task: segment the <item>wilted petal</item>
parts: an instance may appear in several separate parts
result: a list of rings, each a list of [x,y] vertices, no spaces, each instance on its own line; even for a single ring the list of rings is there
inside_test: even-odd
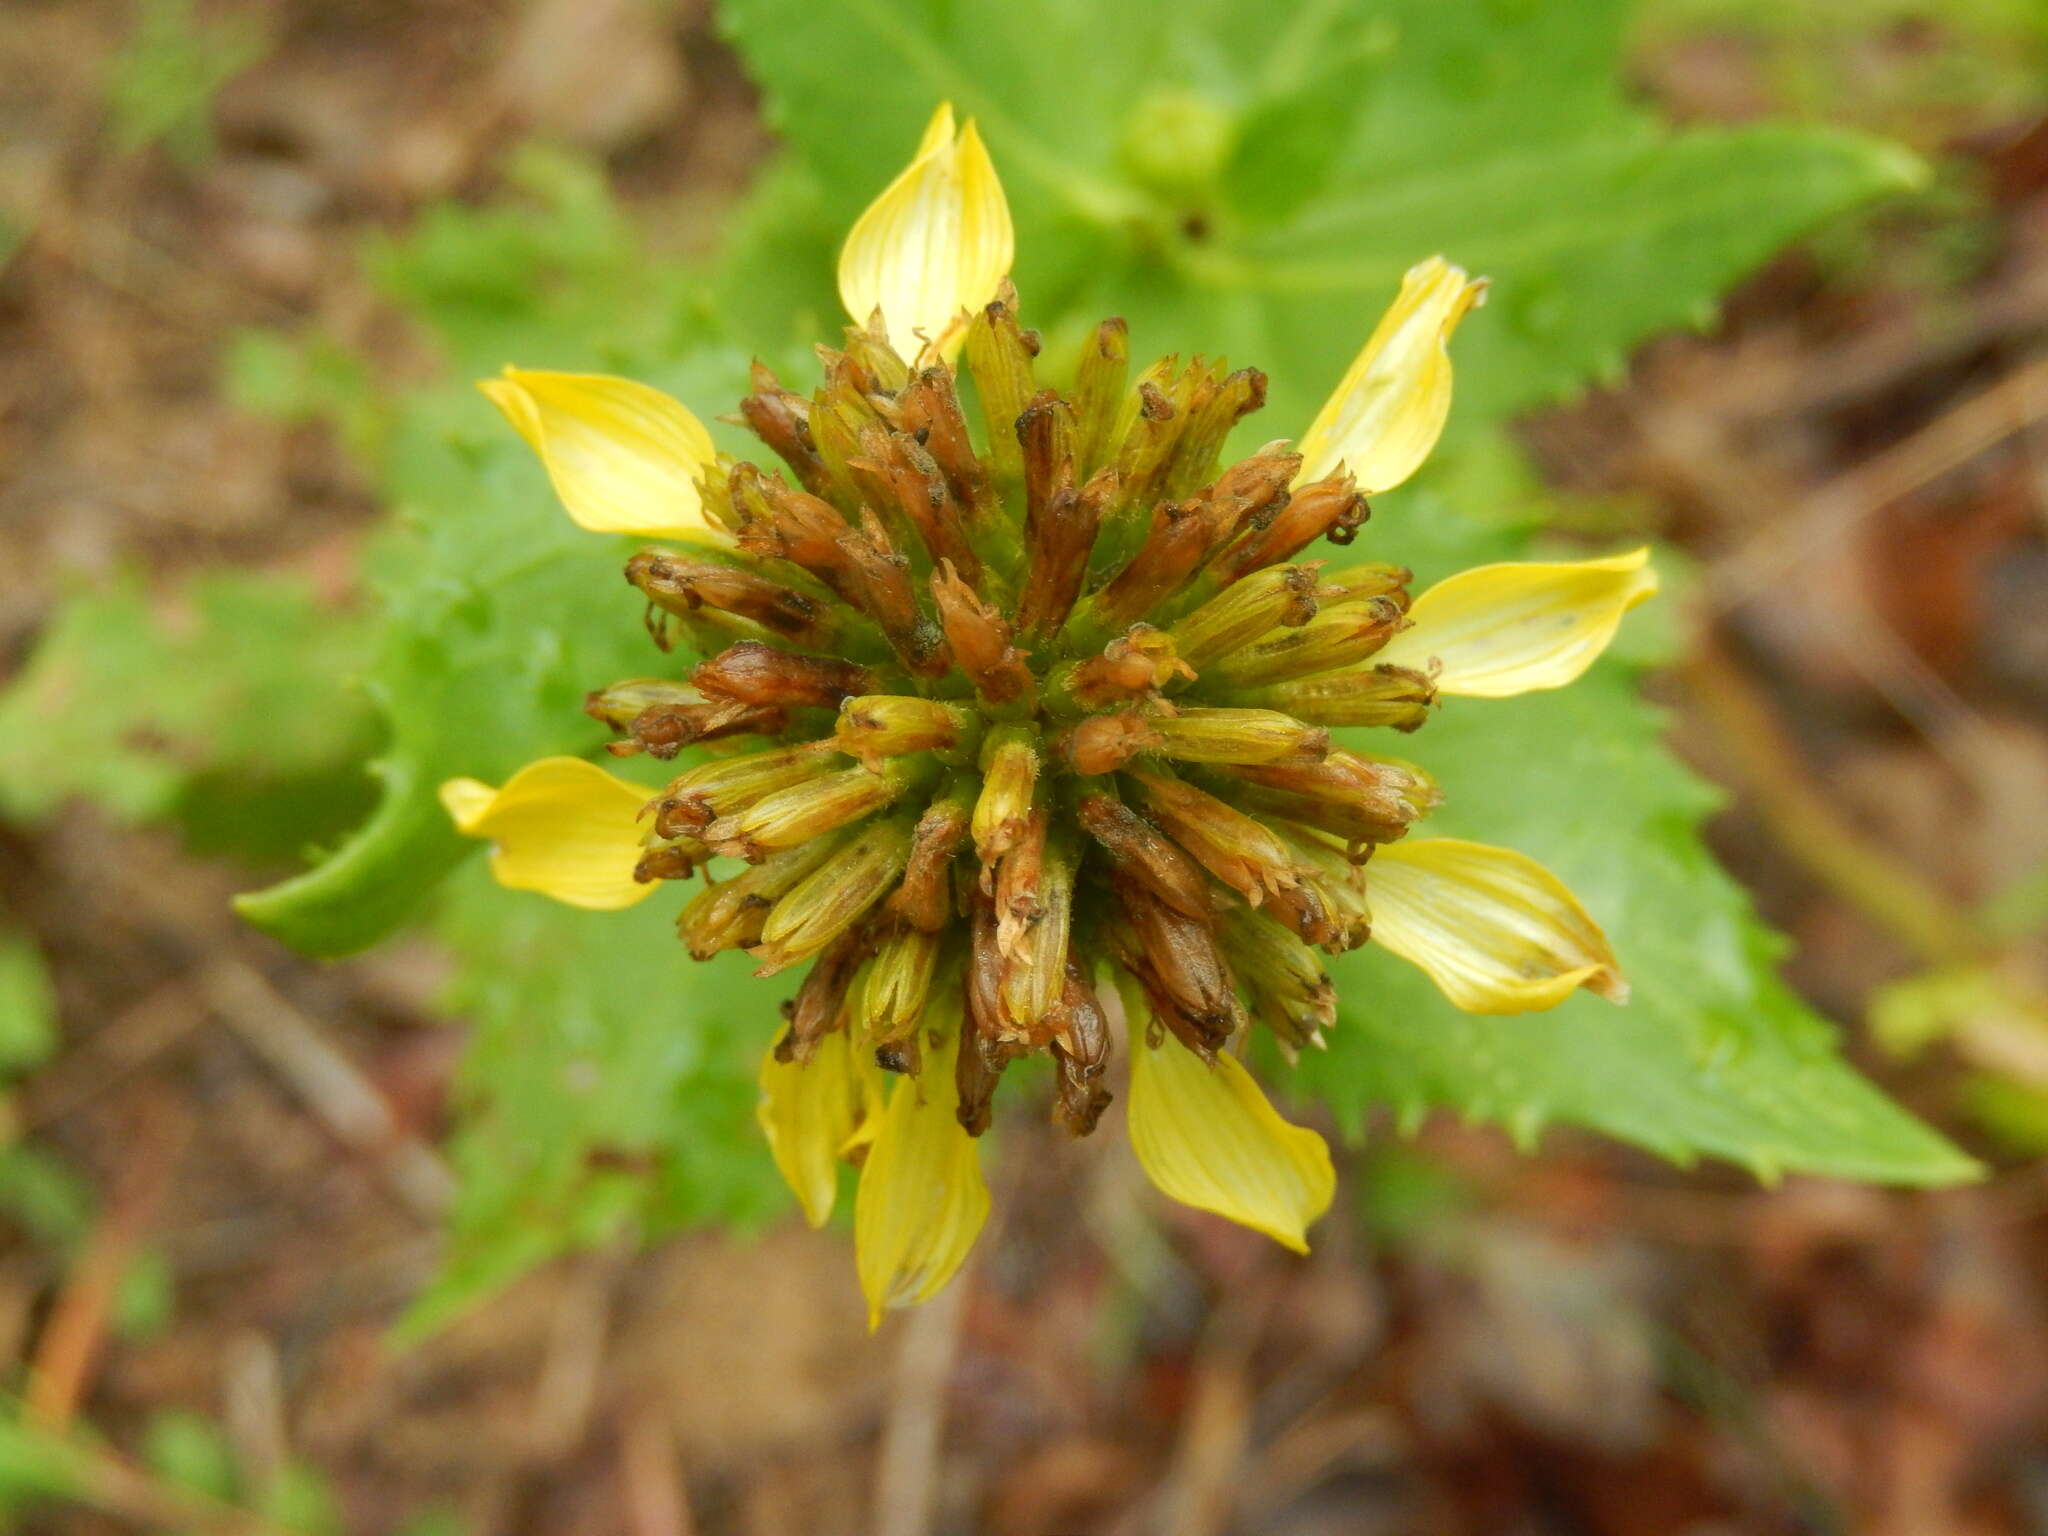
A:
[[[979,1166],[978,1142],[958,1124],[953,1058],[958,1037],[950,1045],[925,1051],[921,1074],[896,1082],[863,1165],[856,1201],[855,1230],[857,1271],[870,1308],[870,1328],[878,1326],[884,1309],[926,1300],[945,1285],[964,1261],[987,1216],[991,1202]]]
[[[1423,462],[1436,443],[1449,412],[1453,374],[1446,344],[1462,316],[1483,301],[1486,280],[1469,280],[1466,272],[1436,256],[1408,270],[1399,294],[1299,444],[1303,460],[1296,484],[1321,480],[1346,466],[1366,496],[1390,489],[1405,481]]]
[[[854,223],[840,257],[839,288],[849,315],[863,325],[879,306],[892,344],[905,360],[914,360],[927,340],[950,357],[964,333],[961,316],[990,302],[1010,268],[1014,257],[1014,232],[1006,200],[991,159],[972,120],[955,136],[952,106],[942,103],[933,116],[912,162]]]
[[[1334,1194],[1334,1173],[1326,1144],[1316,1132],[1290,1124],[1275,1111],[1247,1070],[1228,1053],[1219,1053],[1211,1067],[1168,1032],[1156,1047],[1138,1038],[1132,1052],[1129,1135],[1137,1157],[1152,1182],[1168,1197],[1256,1229],[1296,1252],[1307,1252],[1306,1230],[1328,1207]]]
[[[857,1143],[869,1100],[847,1033],[839,1029],[819,1039],[808,1063],[778,1061],[772,1047],[762,1061],[757,1119],[768,1140],[777,1167],[797,1197],[811,1226],[820,1227],[829,1219],[836,1199],[838,1162],[847,1150]]]
[[[657,885],[635,882],[634,869],[644,850],[642,829],[637,819],[649,793],[581,759],[555,756],[528,764],[497,790],[468,777],[444,782],[440,799],[461,833],[493,842],[491,870],[499,884],[511,889],[539,891],[569,905],[601,911],[629,907],[653,893]]]
[[[1658,574],[1647,565],[1647,548],[1627,554],[1584,562],[1491,564],[1455,574],[1421,594],[1409,612],[1410,624],[1379,652],[1376,661],[1432,673],[1439,695],[1501,697],[1564,686],[1583,673],[1611,641],[1625,612],[1658,591]]]
[[[1629,991],[1603,933],[1559,879],[1535,860],[1513,850],[1461,840],[1412,838],[1377,848],[1367,872],[1375,941],[1427,972],[1454,1005],[1471,1013],[1508,1014],[1553,1008],[1581,985],[1615,1003],[1626,1002]]]
[[[571,520],[591,531],[710,540],[724,538],[706,522],[696,482],[715,461],[715,449],[706,427],[679,402],[651,386],[611,376],[528,371],[507,367],[500,378],[480,381],[478,385],[540,457]]]

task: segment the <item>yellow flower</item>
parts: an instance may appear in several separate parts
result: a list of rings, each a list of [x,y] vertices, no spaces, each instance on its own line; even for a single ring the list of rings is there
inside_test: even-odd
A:
[[[634,381],[607,376],[529,371],[508,366],[500,378],[481,381],[478,388],[497,406],[543,462],[559,498],[576,524],[589,530],[658,537],[715,538],[704,517],[697,481],[716,459],[708,429],[685,407],[660,391]]]
[[[1307,1251],[1306,1229],[1329,1208],[1336,1179],[1326,1144],[1316,1132],[1289,1124],[1274,1110],[1248,1071],[1232,1055],[1219,1054],[1208,1064],[1169,1034],[1152,1043],[1134,1024],[1129,1131],[1133,1148],[1150,1181],[1169,1197],[1244,1224],[1301,1254]]]
[[[863,325],[879,309],[891,344],[904,359],[914,362],[927,347],[948,359],[958,350],[968,313],[994,298],[1014,259],[1014,233],[1007,202],[992,162],[972,119],[956,136],[950,103],[937,108],[910,164],[857,219],[841,253],[838,276],[840,295],[852,320]]]
[[[1410,834],[1445,795],[1423,768],[1331,734],[1336,728],[1422,729],[1443,697],[1498,697],[1568,684],[1609,644],[1625,611],[1656,590],[1644,552],[1580,562],[1492,565],[1449,578],[1410,603],[1401,566],[1332,562],[1318,541],[1350,542],[1371,494],[1407,480],[1435,444],[1450,406],[1449,336],[1485,288],[1439,257],[1419,264],[1302,441],[1225,463],[1223,442],[1267,393],[1257,371],[1169,359],[1132,375],[1122,321],[1087,336],[1066,394],[1047,388],[1010,284],[1012,228],[982,141],[942,105],[910,164],[861,217],[844,247],[839,284],[854,324],[807,395],[757,365],[739,414],[783,468],[720,460],[688,409],[630,381],[511,370],[483,386],[541,457],[569,514],[588,528],[683,535],[696,548],[643,550],[626,565],[665,644],[673,624],[707,657],[685,674],[618,681],[588,698],[619,756],[716,749],[652,792],[570,757],[533,764],[500,789],[456,779],[442,795],[460,830],[491,841],[498,879],[587,907],[625,906],[719,858],[676,922],[692,956],[743,949],[763,976],[805,966],[760,1071],[759,1123],[778,1167],[813,1225],[830,1217],[841,1161],[859,1164],[855,1266],[872,1315],[930,1296],[961,1268],[990,1210],[978,1149],[1009,1061],[1049,1055],[1055,1119],[1076,1136],[1091,1133],[1114,1092],[1116,1041],[1127,1051],[1131,1145],[1159,1190],[1300,1250],[1335,1192],[1327,1144],[1277,1114],[1240,1059],[1248,1030],[1264,1026],[1290,1061],[1338,1026],[1338,997],[1321,958],[1373,940],[1427,972],[1458,1008],[1499,1014],[1551,1007],[1580,987],[1620,1003],[1628,988],[1599,926],[1557,878],[1519,852]]]
[[[1460,320],[1483,300],[1486,284],[1436,256],[1408,270],[1396,299],[1302,439],[1300,481],[1312,483],[1346,467],[1368,496],[1393,488],[1410,477],[1433,449],[1448,417],[1453,383],[1447,343]]]
[[[1657,592],[1657,574],[1647,566],[1647,548],[1612,558],[1568,563],[1503,563],[1469,569],[1434,585],[1413,602],[1408,626],[1379,653],[1379,662],[1429,671],[1439,694],[1496,698],[1563,686],[1575,680],[1610,643],[1625,612]]]
[[[1513,850],[1448,838],[1416,838],[1380,848],[1370,871],[1376,942],[1424,969],[1456,1006],[1471,1013],[1506,1014],[1548,1009],[1582,986],[1614,1002],[1625,1002],[1629,992],[1603,934],[1569,890],[1541,864]]]
[[[925,1300],[942,1288],[964,1262],[989,1213],[990,1200],[979,1166],[979,1143],[958,1122],[954,1059],[959,1047],[957,1029],[932,1050],[923,1073],[896,1082],[863,1164],[856,1200],[855,1233],[857,1271],[868,1303],[870,1328],[878,1327],[885,1309]]]
[[[655,892],[655,884],[636,882],[634,871],[646,849],[638,815],[647,798],[646,792],[578,758],[553,757],[528,764],[497,790],[469,777],[450,780],[440,790],[441,801],[461,833],[492,842],[491,867],[495,879],[507,888],[540,892],[568,904],[597,911],[630,907]]]

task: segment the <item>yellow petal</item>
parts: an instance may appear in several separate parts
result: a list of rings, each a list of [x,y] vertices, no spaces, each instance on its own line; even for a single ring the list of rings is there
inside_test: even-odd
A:
[[[512,889],[539,891],[570,905],[601,911],[629,907],[653,893],[655,885],[636,883],[632,873],[645,848],[638,818],[650,793],[578,758],[552,757],[528,764],[496,791],[474,779],[453,779],[442,784],[439,797],[461,833],[492,841],[491,869],[499,884]]]
[[[696,482],[715,462],[715,449],[706,427],[680,403],[653,387],[611,376],[529,371],[507,367],[500,378],[480,381],[478,387],[496,405],[543,461],[557,494],[573,521],[590,531],[711,540],[724,538],[706,519]]]
[[[1367,496],[1390,489],[1405,481],[1425,460],[1440,435],[1450,408],[1453,376],[1446,343],[1467,311],[1483,302],[1486,280],[1469,280],[1466,272],[1436,256],[1408,270],[1396,299],[1300,442],[1304,461],[1297,484],[1323,479],[1346,466]]]
[[[1326,1144],[1316,1132],[1290,1124],[1275,1111],[1247,1069],[1226,1053],[1209,1066],[1169,1033],[1154,1047],[1134,1028],[1128,1136],[1150,1181],[1169,1197],[1256,1229],[1296,1252],[1307,1252],[1306,1228],[1326,1211],[1334,1194],[1334,1173]]]
[[[1647,548],[1627,554],[1583,562],[1494,564],[1466,570],[1432,586],[1414,602],[1407,627],[1376,655],[1375,661],[1432,673],[1439,694],[1497,698],[1563,686],[1578,678],[1611,641],[1625,612],[1658,591],[1658,574],[1647,566]]]
[[[862,1168],[856,1203],[855,1228],[857,1271],[870,1308],[870,1329],[878,1326],[885,1309],[926,1300],[943,1287],[963,1263],[988,1214],[990,1201],[980,1170],[978,1144],[957,1122],[954,1071],[957,1034],[952,1044],[926,1050],[921,1074],[896,1082]]]
[[[1581,985],[1615,1003],[1626,1002],[1629,991],[1603,933],[1564,884],[1538,862],[1513,850],[1455,839],[1410,839],[1378,847],[1367,869],[1373,940],[1426,971],[1455,1006],[1472,1013],[1509,1014],[1553,1008]]]
[[[836,1198],[838,1161],[857,1135],[866,1101],[845,1030],[825,1035],[808,1063],[778,1061],[772,1046],[761,1063],[757,1120],[767,1139],[777,1167],[797,1197],[811,1226],[821,1227],[830,1217]]]
[[[851,229],[839,261],[839,288],[850,317],[864,325],[879,306],[893,347],[907,360],[915,360],[927,342],[949,358],[964,335],[964,316],[991,301],[1014,260],[1014,232],[1006,199],[992,162],[971,119],[955,138],[950,103],[938,107],[909,166],[870,204]]]

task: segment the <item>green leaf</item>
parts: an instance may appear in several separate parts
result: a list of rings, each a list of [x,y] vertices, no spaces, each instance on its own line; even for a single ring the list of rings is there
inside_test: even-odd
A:
[[[256,62],[267,49],[261,32],[246,14],[216,19],[195,17],[191,0],[143,0],[134,30],[111,64],[104,91],[115,143],[126,153],[162,142],[177,160],[189,165],[205,161],[213,151],[211,112],[215,95],[231,79]]]
[[[151,1416],[144,1431],[140,1458],[151,1471],[181,1489],[226,1503],[238,1497],[239,1480],[233,1450],[221,1428],[205,1415],[183,1408],[168,1408]]]
[[[1362,342],[1407,267],[1435,251],[1494,279],[1494,306],[1459,335],[1462,431],[1618,370],[1627,348],[1660,327],[1703,323],[1724,286],[1828,215],[1921,178],[1920,166],[1900,149],[1835,131],[1777,126],[1669,133],[1622,97],[1617,57],[1628,8],[1616,0],[1566,7],[1504,5],[1485,0],[1404,0],[1366,10],[1306,0],[1269,6],[1151,1],[1107,8],[1078,0],[1022,8],[993,0],[864,0],[823,10],[790,0],[731,0],[722,15],[767,94],[766,111],[821,189],[813,207],[784,213],[821,220],[831,241],[907,157],[931,104],[944,97],[980,120],[1018,216],[1018,282],[1031,318],[1061,344],[1081,324],[1114,312],[1131,318],[1134,355],[1197,350],[1258,364],[1272,375],[1271,409],[1247,430],[1266,435],[1300,430]],[[1127,175],[1122,147],[1131,116],[1161,90],[1203,94],[1238,117],[1237,149],[1223,180],[1240,217],[1216,219],[1202,197],[1165,201]]]
[[[497,887],[474,865],[454,884],[437,930],[463,962],[446,1004],[476,1031],[462,1069],[459,1127],[452,1146],[460,1191],[442,1271],[406,1321],[407,1333],[423,1333],[536,1263],[559,1252],[595,1245],[623,1228],[660,1231],[711,1221],[751,1222],[783,1209],[788,1201],[754,1125],[755,1069],[773,1034],[777,1007],[795,989],[796,977],[756,980],[741,955],[699,965],[675,941],[675,897],[662,893],[624,913],[587,913]]]
[[[1415,493],[1385,498],[1368,538],[1374,553],[1433,573],[1521,552],[1499,509],[1530,490],[1489,438],[1505,416],[1617,370],[1629,346],[1662,328],[1705,321],[1720,290],[1790,238],[1854,203],[1913,183],[1920,169],[1903,151],[1836,131],[1776,126],[1670,133],[1624,99],[1617,60],[1626,6],[1521,7],[1480,0],[1403,0],[1371,11],[1321,4],[1021,8],[930,0],[857,0],[820,20],[792,0],[730,0],[724,13],[817,195],[783,214],[845,223],[901,163],[934,99],[979,117],[1019,216],[1018,284],[1056,359],[1080,326],[1106,312],[1131,318],[1134,352],[1223,351],[1272,375],[1269,409],[1245,429],[1258,439],[1300,429],[1365,337],[1408,266],[1436,250],[1493,278],[1492,303],[1459,331],[1452,443],[1468,445],[1465,465],[1434,464],[1420,483],[1453,489],[1453,505]],[[1721,1154],[1764,1172],[1798,1167],[1917,1183],[1967,1178],[1972,1166],[1846,1067],[1829,1032],[1773,976],[1778,949],[1697,839],[1712,796],[1666,757],[1628,677],[1612,666],[1564,694],[1498,704],[1455,700],[1412,748],[1444,780],[1452,804],[1428,829],[1521,846],[1559,869],[1613,931],[1639,1000],[1621,1012],[1587,1000],[1530,1019],[1475,1019],[1448,1008],[1425,979],[1376,951],[1346,962],[1350,1016],[1300,1079],[1354,1120],[1374,1101],[1414,1114],[1443,1105],[1532,1135],[1551,1119],[1588,1125],[1676,1157]],[[1146,92],[1198,92],[1238,114],[1237,142],[1217,198],[1166,201],[1125,175],[1120,153],[1136,80]],[[747,236],[794,249],[804,236],[769,225]]]
[[[51,619],[21,675],[0,696],[0,813],[21,821],[40,821],[69,798],[88,798],[124,822],[176,821],[197,848],[272,860],[290,857],[361,817],[365,803],[358,766],[376,739],[368,704],[354,686],[369,634],[359,618],[319,600],[302,579],[224,570],[204,575],[154,610],[131,575],[70,597]]]

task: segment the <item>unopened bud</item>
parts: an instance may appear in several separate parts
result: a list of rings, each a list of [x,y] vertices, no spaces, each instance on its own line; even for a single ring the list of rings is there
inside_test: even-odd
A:
[[[810,875],[776,903],[762,930],[761,943],[749,952],[760,963],[756,975],[769,975],[818,952],[841,935],[877,901],[900,874],[909,855],[912,825],[907,817],[897,816],[869,822],[829,864]]]
[[[1014,844],[1023,831],[1031,809],[1040,763],[1033,728],[1021,725],[1004,725],[988,732],[981,749],[982,786],[972,817],[972,834],[976,852],[985,869],[992,869],[996,860]]]
[[[875,769],[881,759],[928,750],[946,756],[957,749],[971,752],[978,743],[981,716],[963,707],[915,696],[885,694],[850,697],[841,706],[834,740],[838,750]]]
[[[1234,767],[1228,771],[1242,786],[1236,799],[1248,809],[1312,826],[1356,842],[1380,843],[1394,840],[1443,801],[1434,778],[1413,764],[1337,749],[1315,764]]]
[[[1210,794],[1166,773],[1135,772],[1131,776],[1138,785],[1146,813],[1213,875],[1257,905],[1272,892],[1295,884],[1293,861],[1279,835],[1259,821]]]
[[[900,1039],[912,1033],[923,1016],[938,970],[943,945],[940,933],[900,926],[879,941],[863,973],[854,1014],[869,1038],[877,1042]]]
[[[1329,726],[1385,726],[1406,732],[1416,730],[1427,720],[1436,692],[1430,677],[1412,669],[1383,665],[1371,669],[1323,674],[1245,690],[1238,696],[1243,703],[1278,709],[1308,721]]]
[[[942,561],[930,576],[930,585],[946,639],[954,660],[985,702],[999,706],[1015,704],[1027,708],[1036,700],[1036,682],[1021,653],[1012,644],[1011,625],[956,572],[950,562]]]
[[[1264,916],[1242,907],[1220,914],[1217,933],[1235,980],[1248,996],[1252,1015],[1271,1029],[1290,1059],[1305,1045],[1324,1046],[1323,1032],[1336,1021],[1336,990],[1325,969],[1306,945]]]
[[[722,815],[702,832],[703,840],[727,856],[758,859],[765,850],[790,847],[880,810],[929,777],[935,767],[928,758],[889,759],[878,772],[858,766],[813,779],[770,794],[731,815]]]
[[[954,905],[952,878],[953,859],[968,842],[974,803],[973,793],[965,784],[955,783],[930,803],[915,826],[911,853],[901,882],[887,900],[888,910],[915,928],[935,934],[953,919]]]
[[[986,416],[988,455],[999,483],[1016,486],[1023,479],[1023,459],[1015,425],[1037,389],[1033,366],[1033,348],[1028,345],[1016,320],[1014,291],[1005,278],[1001,295],[976,314],[966,331],[966,353]]]
[[[809,1061],[823,1037],[846,1026],[846,1002],[859,966],[862,947],[855,936],[848,935],[830,948],[806,974],[795,997],[782,1008],[790,1028],[776,1045],[775,1056],[782,1061]]]
[[[1091,1134],[1112,1097],[1100,1082],[1111,1049],[1108,1024],[1094,990],[1080,967],[1070,958],[1057,1017],[1057,1027],[1049,1044],[1056,1072],[1055,1118],[1071,1134],[1079,1138]]]
[[[1322,572],[1321,584],[1327,602],[1333,602],[1345,599],[1360,599],[1385,596],[1394,598],[1405,610],[1408,605],[1407,588],[1413,580],[1413,573],[1408,568],[1382,563],[1365,563]]]
[[[1290,715],[1267,709],[1189,708],[1150,721],[1162,754],[1184,761],[1209,764],[1314,763],[1328,752],[1328,731],[1322,727],[1308,725]]]
[[[760,641],[742,641],[694,669],[690,680],[707,695],[755,706],[837,708],[843,699],[870,690],[873,678],[866,668],[837,659],[783,651]]]
[[[1083,827],[1102,848],[1115,870],[1190,919],[1208,918],[1214,906],[1211,889],[1200,865],[1183,849],[1110,793],[1092,792],[1078,797],[1075,814]]]
[[[699,832],[721,816],[729,816],[771,794],[833,772],[835,759],[816,742],[796,746],[717,760],[699,765],[673,780],[653,803],[656,831],[665,836]]]
[[[790,467],[807,490],[820,495],[827,494],[830,484],[809,429],[810,403],[807,398],[786,389],[767,366],[755,360],[751,370],[752,392],[740,401],[740,415],[756,436]]]
[[[677,707],[699,705],[705,702],[703,694],[690,684],[668,679],[638,678],[623,681],[586,694],[584,713],[616,730],[626,731],[635,719],[649,709],[664,706]]]
[[[1278,627],[1298,627],[1316,616],[1320,594],[1316,563],[1270,566],[1233,584],[1172,626],[1170,633],[1181,657],[1196,669],[1204,669],[1215,658],[1224,657]]]
[[[840,643],[845,630],[826,601],[748,570],[655,548],[638,552],[626,565],[626,578],[658,608],[684,618],[706,608],[745,619],[794,644],[827,649]]]
[[[1226,583],[1244,578],[1256,570],[1291,559],[1317,539],[1327,537],[1332,543],[1349,544],[1369,514],[1368,504],[1347,473],[1296,488],[1284,507],[1265,525],[1246,534],[1217,560],[1218,576]]]
[[[685,837],[648,849],[636,864],[633,874],[635,881],[642,884],[662,880],[688,879],[711,856],[709,848],[694,839]]]
[[[1328,603],[1307,623],[1299,627],[1278,629],[1214,661],[1207,674],[1212,685],[1228,688],[1251,687],[1354,666],[1380,650],[1406,623],[1404,606],[1390,595]]]
[[[831,859],[851,833],[831,834],[767,855],[761,862],[731,878],[716,882],[698,893],[678,914],[678,931],[694,958],[702,960],[727,949],[749,947],[759,940],[768,912],[779,898]]]
[[[1035,861],[1028,892],[1013,889],[1005,877],[1023,849],[1006,857],[997,880],[998,946],[1001,953],[1000,1000],[1005,1023],[1017,1036],[1034,1046],[1045,1043],[1053,1027],[1049,1022],[1065,988],[1077,851],[1064,829],[1050,835]]]
[[[1226,1041],[1240,1022],[1240,1007],[1210,922],[1186,918],[1125,881],[1111,880],[1118,902],[1118,915],[1111,936],[1127,969],[1139,978],[1156,1014],[1193,1049],[1207,1056]]]
[[[1093,474],[1103,463],[1128,371],[1129,339],[1127,322],[1119,318],[1104,321],[1085,340],[1073,391],[1076,473],[1083,479]]]
[[[1346,851],[1333,846],[1311,832],[1291,830],[1284,839],[1296,859],[1299,883],[1292,891],[1279,893],[1267,907],[1272,916],[1304,940],[1334,955],[1361,947],[1370,938],[1371,920],[1365,874]],[[1305,904],[1296,900],[1296,892],[1313,893],[1313,908],[1319,919],[1313,929],[1299,918]]]

